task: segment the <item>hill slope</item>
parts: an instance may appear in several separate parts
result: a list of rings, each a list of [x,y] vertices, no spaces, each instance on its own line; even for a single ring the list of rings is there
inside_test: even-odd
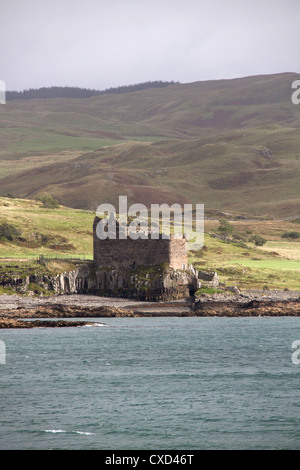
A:
[[[10,194],[31,198],[45,192],[59,199],[61,203],[70,207],[93,210],[102,202],[117,203],[119,195],[128,195],[129,203],[140,202],[148,205],[155,202],[203,203],[209,208],[240,211],[256,215],[290,216],[299,214],[300,152],[300,107],[291,103],[291,84],[299,76],[288,73],[265,76],[247,77],[239,79],[177,84],[158,89],[150,89],[119,95],[106,95],[80,99],[53,99],[13,100],[1,108],[0,123],[1,144],[0,149],[1,195]]]

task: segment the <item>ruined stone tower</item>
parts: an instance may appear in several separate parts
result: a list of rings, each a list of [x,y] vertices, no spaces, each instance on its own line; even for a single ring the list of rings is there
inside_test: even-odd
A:
[[[103,295],[132,298],[143,300],[159,300],[176,299],[188,296],[198,288],[198,281],[195,275],[195,270],[188,267],[187,242],[185,238],[179,239],[172,236],[168,239],[164,239],[161,235],[158,239],[145,238],[133,239],[129,237],[123,239],[118,236],[114,239],[110,238],[100,239],[97,234],[97,224],[101,219],[95,216],[93,227],[94,260],[92,271],[82,279],[81,292],[86,293],[94,293],[98,295]]]
[[[163,239],[161,235],[159,239],[143,239],[139,238],[135,240],[128,237],[125,239],[110,239],[100,240],[96,233],[96,229],[99,218],[95,216],[93,227],[94,259],[95,264],[99,267],[110,267],[132,269],[139,266],[152,266],[164,264],[170,268],[177,270],[184,270],[188,268],[187,247],[186,238],[178,239],[171,235],[169,239]]]

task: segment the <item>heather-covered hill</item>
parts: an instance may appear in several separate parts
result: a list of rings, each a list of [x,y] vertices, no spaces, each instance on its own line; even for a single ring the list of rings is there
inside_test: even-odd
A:
[[[0,151],[1,195],[12,194],[31,199],[42,193],[51,194],[63,204],[75,208],[93,210],[102,202],[117,203],[118,195],[127,195],[130,203],[141,202],[148,205],[155,202],[203,203],[209,208],[235,210],[257,215],[290,216],[299,214],[300,152],[300,107],[291,103],[292,82],[298,78],[297,74],[282,74],[170,85],[158,88],[150,88],[124,93],[105,94],[86,98],[61,98],[13,100],[1,107],[0,124]]]

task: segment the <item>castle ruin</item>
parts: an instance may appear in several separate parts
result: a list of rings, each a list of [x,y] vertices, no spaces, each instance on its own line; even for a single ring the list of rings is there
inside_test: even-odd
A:
[[[108,238],[104,240],[100,240],[97,235],[96,230],[97,225],[100,219],[95,216],[93,227],[93,239],[94,261],[97,266],[102,267],[121,267],[129,269],[134,269],[139,266],[152,266],[164,264],[170,268],[176,270],[184,270],[188,268],[187,245],[185,237],[180,238],[176,238],[172,235],[168,238],[162,238],[162,234],[158,239],[145,238],[133,239],[129,237],[125,239],[112,239]]]
[[[94,291],[103,295],[109,295],[136,298],[143,300],[151,300],[174,299],[188,296],[197,290],[199,283],[194,269],[188,266],[187,243],[185,237],[179,238],[172,236],[165,238],[160,234],[158,239],[146,238],[131,239],[128,235],[126,239],[115,238],[100,239],[97,234],[97,224],[101,219],[95,216],[93,228],[94,276],[92,280],[87,280],[86,283],[94,286]]]

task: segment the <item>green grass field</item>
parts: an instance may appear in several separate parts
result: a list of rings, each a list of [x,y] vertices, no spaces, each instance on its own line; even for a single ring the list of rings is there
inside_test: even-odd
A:
[[[41,255],[52,257],[65,258],[76,257],[80,256],[90,260],[92,256],[92,227],[94,216],[92,212],[67,208],[62,206],[57,209],[45,209],[40,202],[28,200],[5,198],[0,198],[0,224],[4,222],[15,225],[21,232],[21,236],[25,240],[18,243],[0,240],[0,257],[37,257]],[[48,236],[49,242],[45,245],[41,244],[41,236]]]
[[[263,237],[268,241],[261,247],[256,246],[251,242],[246,241],[231,243],[217,239],[212,236],[216,232],[219,225],[219,221],[205,221],[205,243],[203,249],[198,252],[191,254],[191,262],[200,269],[217,271],[221,282],[227,285],[235,285],[242,289],[251,288],[281,289],[300,290],[300,239],[282,243],[282,235],[285,231],[296,228],[297,224],[291,222],[276,220],[268,220],[244,221],[231,221],[235,234],[243,236],[255,233]]]

